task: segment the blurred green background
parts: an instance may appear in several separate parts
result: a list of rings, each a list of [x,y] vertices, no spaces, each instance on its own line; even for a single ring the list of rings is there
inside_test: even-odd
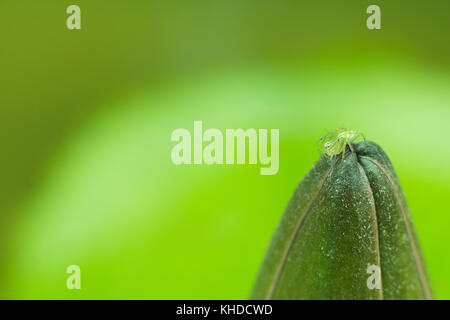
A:
[[[47,1],[1,0],[0,5],[0,222],[0,297],[10,299],[58,298],[247,299],[271,236],[296,185],[318,157],[315,142],[330,129],[345,127],[363,131],[368,138],[380,144],[391,157],[405,191],[437,298],[450,299],[450,214],[450,127],[450,1],[437,1],[222,1],[214,0],[174,1]],[[280,172],[275,176],[260,176],[258,166],[176,166],[170,161],[171,133],[175,128],[193,129],[193,120],[202,120],[204,128],[280,128]],[[82,30],[66,30],[66,7],[78,3],[82,12]],[[66,267],[72,264],[81,266],[81,290],[66,289]],[[380,5],[382,30],[368,30],[365,23],[369,4]]]

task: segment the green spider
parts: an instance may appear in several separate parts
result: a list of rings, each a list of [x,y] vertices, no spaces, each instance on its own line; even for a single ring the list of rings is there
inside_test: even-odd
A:
[[[364,136],[361,132],[344,129],[336,129],[336,130],[328,134],[322,138],[318,141],[319,151],[326,154],[332,159],[333,157],[342,153],[342,159],[346,158],[345,157],[346,146],[348,145],[351,151],[354,151],[352,144],[357,140],[361,138],[365,140]]]

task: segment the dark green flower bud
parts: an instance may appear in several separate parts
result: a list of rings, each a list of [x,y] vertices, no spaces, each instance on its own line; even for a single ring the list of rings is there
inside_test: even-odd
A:
[[[424,264],[407,205],[399,182],[389,158],[377,144],[366,141],[351,145],[346,150],[345,157],[340,155],[332,158],[324,154],[302,180],[289,203],[285,212],[275,232],[258,276],[251,298],[256,299],[431,299],[431,291]]]

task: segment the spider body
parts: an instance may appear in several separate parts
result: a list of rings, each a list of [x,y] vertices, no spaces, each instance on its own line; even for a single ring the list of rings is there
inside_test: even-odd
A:
[[[345,156],[346,146],[348,145],[351,151],[354,152],[353,148],[352,143],[361,138],[365,140],[364,136],[361,132],[357,131],[353,131],[344,129],[338,129],[328,134],[319,141],[321,144],[321,151],[327,155],[331,158],[342,153],[342,157],[344,160]]]

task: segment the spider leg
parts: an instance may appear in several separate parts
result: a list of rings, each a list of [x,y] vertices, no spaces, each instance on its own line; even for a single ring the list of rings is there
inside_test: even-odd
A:
[[[342,157],[343,161],[345,158],[346,148],[347,142],[345,142],[343,143],[344,147],[343,145]]]
[[[353,143],[348,143],[348,145],[351,151],[354,152],[355,152],[353,147],[352,144]]]

